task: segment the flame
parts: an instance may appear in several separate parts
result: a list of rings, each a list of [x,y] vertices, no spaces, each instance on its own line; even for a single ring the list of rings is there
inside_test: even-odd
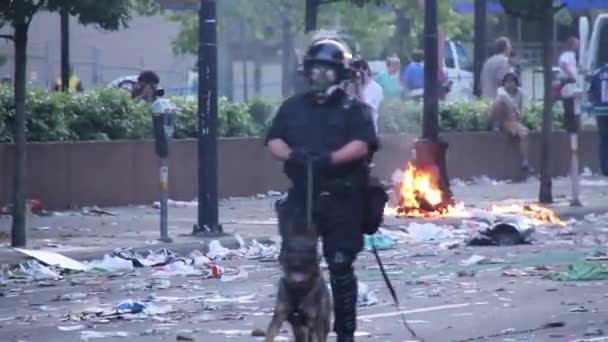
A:
[[[399,204],[396,208],[387,206],[384,211],[384,215],[407,217],[436,218],[441,217],[464,218],[472,217],[473,213],[465,207],[464,203],[446,203],[446,199],[440,188],[436,177],[429,171],[415,166],[409,161],[406,169],[403,173],[398,185]],[[510,205],[494,205],[488,210],[491,214],[498,215],[523,215],[529,217],[534,224],[552,224],[561,226],[565,226],[566,222],[557,217],[552,210],[538,205],[530,204],[521,205],[517,204]]]
[[[561,226],[566,226],[566,222],[560,219],[551,209],[537,205],[531,204],[522,205],[514,204],[513,205],[501,206],[493,205],[490,212],[496,215],[507,214],[517,214],[524,215],[530,218],[534,224],[545,224],[549,223]]]
[[[464,204],[453,205],[445,203],[445,199],[436,179],[431,172],[415,166],[411,163],[408,163],[407,167],[402,176],[399,189],[400,201],[399,206],[396,210],[398,215],[402,216],[413,217],[450,216],[462,216],[458,214],[464,212]]]

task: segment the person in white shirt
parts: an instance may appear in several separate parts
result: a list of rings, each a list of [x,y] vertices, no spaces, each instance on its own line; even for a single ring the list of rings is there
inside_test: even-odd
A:
[[[372,108],[373,119],[376,132],[378,132],[378,126],[379,108],[384,97],[384,92],[382,88],[373,78],[368,62],[362,59],[353,61],[352,65],[353,69],[359,79],[356,81],[358,85],[359,91],[357,91],[355,96],[367,104]]]
[[[578,69],[577,64],[576,52],[579,48],[579,40],[575,37],[570,37],[567,42],[567,49],[559,56],[559,69],[558,78],[560,82],[560,93],[564,109],[564,116],[566,129],[570,134],[578,132],[579,121],[576,114],[575,101],[576,97],[580,91],[577,86]]]

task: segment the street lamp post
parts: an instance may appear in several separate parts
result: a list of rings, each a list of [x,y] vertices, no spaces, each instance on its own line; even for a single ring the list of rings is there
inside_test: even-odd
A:
[[[218,195],[218,176],[217,131],[218,119],[217,76],[217,35],[216,0],[201,0],[199,12],[199,38],[198,71],[199,84],[198,97],[198,218],[193,230],[193,234],[212,235],[222,234],[222,228],[219,222]]]
[[[439,93],[440,85],[438,80],[439,70],[439,43],[437,19],[438,8],[437,7],[437,0],[428,0],[424,2],[425,21],[424,28],[424,46],[425,52],[424,75],[423,123],[422,132],[422,137],[417,140],[415,145],[417,166],[427,169],[433,173],[438,182],[443,195],[443,202],[448,203],[452,202],[452,194],[449,187],[449,179],[447,174],[446,161],[446,155],[448,144],[439,137]]]

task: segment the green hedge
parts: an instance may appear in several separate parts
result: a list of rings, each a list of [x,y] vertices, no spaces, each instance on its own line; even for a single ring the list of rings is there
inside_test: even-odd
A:
[[[111,89],[101,89],[79,94],[52,93],[44,90],[32,89],[27,91],[26,104],[27,130],[28,141],[106,140],[133,139],[151,138],[151,118],[148,104],[132,100],[124,91]],[[261,99],[255,99],[249,104],[231,102],[224,98],[220,98],[218,115],[219,127],[219,135],[223,137],[254,136],[264,132],[275,109],[275,105]],[[176,139],[197,137],[197,103],[183,98],[172,98],[179,110],[176,126]],[[14,101],[12,88],[0,85],[0,142],[12,142],[12,129],[14,121]]]
[[[483,131],[488,129],[488,120],[491,103],[489,100],[468,100],[462,101],[444,102],[440,104],[440,131],[456,131],[460,132]],[[394,100],[385,100],[380,109],[378,124],[380,133],[395,133],[402,132],[417,133],[421,132],[423,107],[421,102]],[[542,122],[542,103],[530,103],[524,111],[523,123],[531,130],[540,130]],[[563,128],[563,110],[561,104],[557,103],[554,107],[554,127],[559,129]]]
[[[99,140],[140,139],[151,137],[151,118],[148,104],[134,101],[121,90],[102,89],[79,94],[51,93],[44,90],[30,89],[27,93],[26,108],[28,141]],[[220,97],[218,118],[219,122],[219,136],[226,137],[259,136],[264,134],[269,126],[277,105],[260,98],[254,98],[247,104],[232,102]],[[482,131],[487,129],[490,101],[472,101],[446,102],[440,105],[440,127],[442,131]],[[379,132],[384,133],[419,133],[421,129],[422,103],[397,100],[385,100],[380,108],[379,121]],[[179,110],[176,126],[176,139],[197,137],[197,103],[183,98],[172,98]],[[12,142],[12,130],[14,119],[14,102],[12,88],[0,85],[0,142]],[[523,120],[525,125],[532,130],[539,130],[542,122],[542,103],[534,103],[526,108]],[[555,126],[560,129],[563,125],[563,112],[559,103],[555,108]]]

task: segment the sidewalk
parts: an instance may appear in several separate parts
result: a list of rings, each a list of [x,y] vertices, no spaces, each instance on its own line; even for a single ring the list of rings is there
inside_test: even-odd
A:
[[[169,248],[178,253],[186,253],[197,248],[205,253],[209,241],[217,239],[226,247],[235,249],[239,245],[233,234],[238,234],[245,239],[256,239],[260,241],[277,238],[276,220],[274,216],[273,205],[278,196],[259,196],[255,198],[235,198],[222,201],[220,205],[220,220],[227,235],[220,237],[203,237],[191,235],[193,226],[196,222],[197,211],[195,206],[179,208],[171,207],[169,211],[169,234],[174,241],[170,243],[162,243],[157,240],[159,236],[159,210],[146,206],[111,208],[105,209],[114,215],[91,216],[76,212],[62,212],[46,217],[32,216],[28,218],[29,233],[28,248],[52,251],[80,260],[99,258],[117,248],[133,248],[139,250],[155,249],[164,247]],[[494,204],[503,204],[515,200],[527,202],[536,202],[540,183],[536,180],[513,184],[486,180],[467,185],[456,183],[451,187],[457,202],[463,202],[468,207],[489,207]],[[555,179],[553,183],[554,204],[550,207],[561,217],[578,219],[590,213],[601,213],[608,212],[608,179],[596,177],[584,177],[582,180],[581,197],[584,207],[573,208],[569,206],[570,186],[569,180],[565,178]],[[10,217],[3,215],[0,219],[0,264],[13,264],[27,258],[9,247]]]

